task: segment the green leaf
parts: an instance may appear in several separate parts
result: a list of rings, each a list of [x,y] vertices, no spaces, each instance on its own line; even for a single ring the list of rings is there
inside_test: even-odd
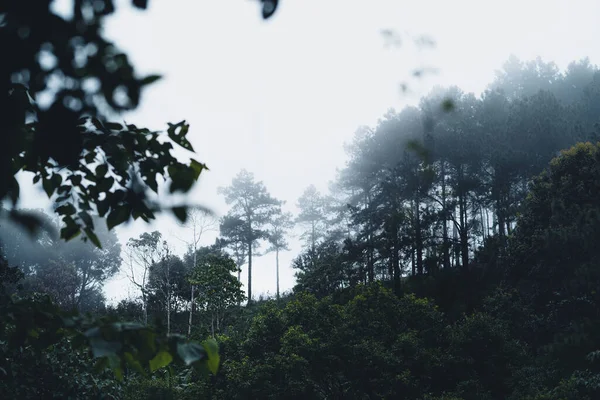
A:
[[[189,365],[206,358],[206,351],[203,346],[197,343],[177,343],[177,353],[184,363],[189,366]]]
[[[129,213],[126,207],[122,206],[112,210],[109,214],[107,218],[107,223],[108,231],[119,225],[129,220]]]
[[[98,374],[102,372],[106,369],[110,367],[108,358],[104,357],[99,359],[95,362],[95,363],[93,367],[93,371]]]
[[[120,359],[116,354],[111,354],[107,356],[109,361],[110,368],[112,369],[115,376],[118,381],[122,381],[123,379],[123,372]]]
[[[78,213],[79,218],[89,227],[93,229],[94,225],[92,218],[89,213],[85,211],[82,211]]]
[[[89,342],[92,353],[95,358],[106,357],[117,354],[117,352],[121,349],[122,345],[121,343],[117,342],[108,341],[98,336],[93,336],[89,338]]]
[[[51,179],[42,178],[42,186],[48,197],[51,197],[55,189],[55,188]]]
[[[139,373],[146,376],[146,372],[139,361],[134,357],[132,353],[128,352],[124,352],[124,358],[127,364],[129,365],[135,370]]]
[[[169,127],[167,131],[169,138],[182,147],[190,151],[194,151],[192,146],[190,142],[185,138],[189,130],[189,126],[184,120],[176,124],[168,124]]]
[[[148,0],[132,0],[133,5],[138,8],[141,9],[146,9],[147,7]]]
[[[172,362],[173,358],[171,354],[169,352],[165,351],[161,351],[157,353],[157,354],[153,359],[149,361],[149,365],[151,372],[153,372],[159,369],[168,365]]]
[[[109,192],[112,187],[114,183],[114,178],[112,177],[104,177],[106,178],[102,178],[97,184],[96,187],[99,193],[100,192]]]
[[[207,364],[210,371],[215,375],[218,371],[220,360],[218,342],[214,339],[210,339],[203,342],[202,341],[202,345],[206,352],[208,356]]]
[[[73,205],[73,204],[68,203],[60,206],[55,209],[56,212],[61,215],[72,215],[76,213],[76,209]]]
[[[95,175],[99,178],[105,177],[108,171],[108,165],[106,164],[101,164],[97,166],[95,170]]]
[[[61,229],[60,234],[61,238],[67,241],[68,241],[78,236],[81,232],[78,226],[76,225],[68,225]]]
[[[181,223],[185,223],[187,219],[187,207],[183,206],[179,206],[181,207],[173,207],[172,210],[175,216],[178,218]]]
[[[82,176],[80,175],[72,174],[74,175],[70,175],[68,179],[74,184],[72,185],[78,185],[80,184],[82,180]]]
[[[149,75],[145,77],[139,81],[140,85],[143,86],[151,84],[163,78],[162,77],[161,75],[152,74],[154,75]]]
[[[89,228],[85,228],[84,231],[86,235],[90,240],[97,248],[102,249],[101,243],[100,242],[96,234]]]
[[[278,0],[261,0],[262,4],[262,16],[264,20],[268,19],[273,16],[277,8],[278,4]]]
[[[204,164],[199,162],[194,159],[191,159],[190,164],[190,166],[194,172],[195,179],[197,180],[203,170],[208,170],[208,167]]]
[[[113,130],[121,130],[123,129],[123,125],[119,124],[120,123],[110,122],[106,122],[105,125],[108,129]]]

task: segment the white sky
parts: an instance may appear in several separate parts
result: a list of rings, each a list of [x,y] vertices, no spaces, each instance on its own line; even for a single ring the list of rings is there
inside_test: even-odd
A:
[[[128,55],[141,74],[160,73],[166,77],[145,91],[141,107],[123,118],[137,125],[161,130],[167,123],[185,119],[191,124],[190,139],[198,154],[197,158],[210,167],[188,199],[210,207],[222,215],[227,208],[216,187],[226,186],[240,169],[245,168],[254,173],[275,197],[287,201],[289,210],[296,213],[295,202],[308,185],[314,184],[323,192],[345,161],[343,143],[350,140],[359,125],[373,125],[390,106],[399,109],[427,92],[434,84],[453,85],[478,93],[484,88],[511,53],[525,61],[540,56],[565,68],[569,62],[588,56],[594,64],[600,64],[599,27],[600,0],[457,1],[391,0],[282,0],[276,15],[266,23],[260,18],[258,3],[248,0],[151,0],[148,12],[138,12],[130,6],[130,0],[120,0],[117,13],[107,23],[106,32]],[[170,215],[149,226],[140,221],[116,230],[122,242],[145,231],[158,229],[181,253],[185,249],[173,235],[185,235]],[[437,42],[434,49],[420,51],[407,42],[400,48],[387,48],[380,33],[383,28],[416,35],[426,34]],[[253,289],[255,295],[275,291],[275,269],[274,254],[254,260]],[[284,291],[294,286],[294,278],[290,263],[300,250],[300,244],[294,239],[292,251],[281,255],[280,285]],[[127,297],[129,289],[125,277],[119,277],[106,285],[107,298],[114,300]],[[438,68],[437,75],[418,81],[410,78],[411,71],[421,66]],[[399,91],[399,84],[406,80],[416,94],[411,97]],[[205,237],[204,244],[213,243],[215,235]],[[22,206],[33,206],[25,198]],[[247,272],[244,268],[242,275],[244,285]]]

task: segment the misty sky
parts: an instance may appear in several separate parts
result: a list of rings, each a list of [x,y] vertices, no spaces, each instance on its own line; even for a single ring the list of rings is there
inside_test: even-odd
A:
[[[345,161],[344,146],[360,125],[373,125],[389,107],[399,109],[426,93],[434,84],[457,85],[466,91],[481,92],[511,53],[525,61],[537,57],[556,62],[562,70],[569,62],[588,56],[594,65],[600,63],[599,28],[600,1],[433,1],[283,0],[275,16],[267,22],[261,20],[257,3],[249,0],[151,0],[148,12],[137,12],[127,1],[117,1],[119,11],[107,21],[106,32],[130,57],[140,74],[161,73],[165,78],[145,91],[140,109],[123,117],[127,122],[162,130],[167,123],[186,119],[191,125],[190,139],[198,154],[197,158],[210,167],[189,197],[188,201],[211,207],[221,216],[228,210],[216,187],[226,186],[241,168],[246,168],[264,183],[273,196],[287,201],[286,209],[296,213],[295,203],[305,188],[312,183],[323,192]],[[150,226],[140,221],[116,230],[122,242],[145,231],[159,229],[180,254],[186,248],[175,236],[182,238],[186,234],[169,214]],[[253,275],[254,294],[275,293],[275,256],[269,255],[255,260]],[[386,47],[382,29],[392,29],[403,35],[427,35],[436,41],[435,49],[419,49],[406,40],[400,48]],[[293,240],[292,252],[281,254],[281,289],[289,289],[295,284],[290,262],[300,251],[300,242]],[[119,277],[108,284],[106,290],[109,301],[128,296],[127,279]],[[418,67],[436,67],[439,73],[420,80],[411,78],[411,72]],[[40,207],[39,198],[31,189],[24,189],[22,207]],[[405,80],[414,94],[403,94],[399,87]],[[212,244],[217,232],[204,238],[204,244]],[[247,272],[244,268],[242,275],[244,284]]]

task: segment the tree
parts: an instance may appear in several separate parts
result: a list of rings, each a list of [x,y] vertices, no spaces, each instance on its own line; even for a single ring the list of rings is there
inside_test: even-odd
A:
[[[108,116],[131,110],[139,105],[142,89],[161,78],[157,75],[139,77],[125,54],[103,36],[102,22],[116,10],[112,0],[76,0],[65,4],[71,6],[72,16],[64,18],[52,9],[52,1],[25,0],[0,4],[0,51],[7,56],[0,66],[0,128],[4,140],[0,150],[0,189],[1,213],[8,206],[10,218],[33,232],[43,225],[37,215],[17,210],[20,195],[18,173],[29,172],[34,184],[41,185],[54,206],[55,213],[62,217],[60,237],[69,240],[83,233],[96,247],[103,247],[95,231],[94,214],[106,219],[108,230],[131,219],[151,220],[163,208],[156,199],[159,189],[158,177],[169,181],[169,193],[188,192],[206,166],[193,159],[185,163],[173,156],[173,143],[193,152],[193,148],[186,138],[189,126],[185,121],[169,125],[166,135],[133,125],[110,122]],[[126,361],[141,370],[146,367],[152,370],[168,365],[173,360],[190,364],[209,359],[208,367],[215,373],[219,358],[214,353],[214,342],[206,343],[207,347],[173,338],[165,341],[148,328],[131,324],[126,326],[106,321],[94,321],[91,325],[65,316],[51,304],[39,304],[30,299],[18,303],[3,295],[0,302],[1,342],[21,336],[16,346],[21,349],[34,340],[22,334],[27,331],[53,345],[66,335],[72,337],[85,332],[82,342],[88,342],[97,357],[101,358],[100,368],[108,366],[121,378]],[[263,19],[272,16],[277,7],[277,1],[263,0],[261,4]],[[183,204],[168,208],[183,222],[186,218],[186,208]],[[148,0],[131,0],[135,8],[146,9]],[[106,335],[114,335],[120,350],[106,340]],[[19,317],[25,315],[36,322],[32,325]],[[150,352],[142,346],[151,343]],[[162,355],[158,362],[154,358],[157,353]]]
[[[184,263],[178,256],[172,254],[167,244],[163,244],[164,249],[158,261],[150,266],[149,271],[147,289],[151,298],[155,298],[164,311],[167,323],[167,334],[171,334],[172,318],[173,310],[177,310],[178,300],[182,298],[186,293],[182,290],[188,285],[185,285],[187,273]]]
[[[241,268],[247,261],[247,255],[248,255],[244,237],[244,222],[239,218],[225,215],[220,222],[220,232],[221,238],[219,238],[217,242],[220,248],[224,248],[229,250],[236,263],[238,276],[238,280],[241,280]]]
[[[129,271],[129,280],[139,289],[142,299],[144,315],[144,323],[148,324],[148,304],[150,272],[152,267],[167,255],[167,249],[166,242],[162,240],[162,235],[157,231],[152,231],[154,232],[141,234],[139,238],[130,238],[127,244],[129,261],[130,266]]]
[[[292,214],[288,212],[282,212],[280,208],[278,212],[269,222],[270,227],[268,231],[268,240],[271,245],[267,251],[270,252],[274,251],[276,255],[276,295],[278,300],[280,299],[279,280],[279,252],[284,250],[289,252],[289,245],[286,239],[289,230],[294,226]]]
[[[337,290],[342,288],[343,283],[345,279],[344,262],[343,254],[338,243],[330,241],[325,241],[317,246],[314,250],[309,249],[295,259],[292,264],[293,268],[298,270],[295,275],[297,280],[294,290],[300,292],[305,291],[313,294],[318,297],[323,297],[333,293]]]
[[[313,184],[305,189],[305,190],[298,200],[297,206],[300,210],[295,222],[305,226],[308,228],[300,237],[305,240],[308,247],[314,251],[319,240],[325,237],[326,216],[325,211],[326,204],[324,198]]]
[[[200,308],[205,310],[211,315],[211,333],[214,338],[216,332],[220,332],[228,309],[244,300],[244,296],[241,286],[241,282],[232,275],[237,269],[234,261],[227,255],[213,251],[200,258],[190,277],[190,282],[200,288],[199,294],[196,300]]]
[[[234,177],[230,186],[223,188],[219,188],[219,193],[224,195],[226,203],[232,207],[226,216],[238,219],[242,241],[246,245],[248,261],[248,288],[247,292],[248,302],[252,303],[252,259],[253,251],[257,247],[259,239],[266,239],[268,236],[265,228],[275,215],[281,203],[270,195],[262,182],[255,182],[253,174],[243,169]]]
[[[121,248],[115,232],[107,230],[104,221],[95,219],[96,235],[105,243],[103,247],[99,248],[88,242],[77,240],[66,242],[59,239],[57,230],[51,218],[42,211],[27,210],[26,212],[35,216],[45,227],[45,231],[33,238],[20,226],[9,221],[0,228],[0,248],[12,265],[18,265],[25,274],[24,285],[28,291],[47,293],[63,308],[88,311],[92,308],[100,309],[103,305],[102,287],[106,280],[115,275],[120,268],[121,260],[120,254]]]
[[[79,282],[79,286],[76,296],[77,299],[76,304],[77,308],[87,301],[88,296],[94,296],[101,291],[103,284],[117,273],[121,265],[121,246],[115,232],[108,230],[104,221],[97,218],[95,220],[95,232],[102,245],[101,249],[81,240],[67,242],[63,244],[57,243],[61,248],[60,252],[61,254],[60,258],[63,263],[73,265],[76,271]]]
[[[4,54],[11,54],[0,68],[0,129],[4,132],[5,144],[0,151],[0,200],[10,200],[10,217],[32,229],[39,227],[39,220],[16,209],[19,196],[19,183],[15,175],[21,171],[29,172],[34,184],[40,184],[54,205],[55,212],[62,217],[61,237],[68,240],[82,233],[97,246],[101,244],[94,230],[93,214],[107,218],[108,230],[132,218],[150,221],[161,208],[151,193],[158,194],[157,175],[170,181],[169,192],[188,192],[206,166],[193,159],[188,163],[180,162],[172,153],[174,143],[190,151],[194,150],[186,138],[190,126],[184,122],[169,125],[166,135],[133,125],[108,122],[107,115],[134,109],[139,103],[142,89],[160,78],[157,74],[139,78],[125,54],[103,37],[101,28],[104,18],[115,11],[112,1],[73,1],[73,16],[68,20],[51,11],[51,1],[27,0],[3,5],[0,10],[3,18],[0,46]],[[39,62],[39,53],[56,59],[55,66]],[[178,206],[171,209],[180,219],[185,217],[185,207]],[[61,77],[59,87],[49,87],[48,83],[51,77]],[[143,10],[148,2],[134,0],[134,5]],[[90,80],[99,84],[87,85]]]
[[[190,271],[194,269],[197,263],[197,248],[204,233],[206,232],[215,230],[217,222],[216,218],[205,210],[196,208],[190,210],[186,221],[180,224],[181,226],[187,228],[191,233],[191,241],[183,240],[192,252],[191,265],[188,267]],[[188,319],[188,338],[191,334],[192,324],[193,322],[194,296],[195,286],[190,284],[189,318]]]

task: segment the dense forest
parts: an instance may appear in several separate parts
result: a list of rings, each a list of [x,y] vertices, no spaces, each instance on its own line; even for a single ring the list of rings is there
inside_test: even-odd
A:
[[[46,109],[34,109],[28,97],[44,91],[49,71],[28,65],[46,38],[18,29],[31,18],[31,10],[14,5],[0,11],[1,46],[32,45],[1,67],[0,110],[25,109],[24,113],[1,112],[0,127],[19,140],[9,140],[3,149],[0,193],[6,201],[0,231],[0,394],[2,398],[223,399],[420,399],[424,400],[547,399],[596,399],[600,397],[600,249],[600,69],[587,59],[572,62],[565,71],[541,59],[522,61],[511,55],[482,94],[465,93],[458,87],[436,88],[415,106],[385,112],[376,125],[359,127],[346,149],[348,157],[326,194],[309,185],[298,199],[275,199],[261,180],[245,169],[218,191],[230,208],[220,219],[201,207],[182,205],[159,207],[157,198],[164,185],[169,193],[187,192],[206,166],[195,160],[181,162],[172,153],[172,143],[192,152],[186,121],[168,125],[167,135],[108,120],[108,114],[137,107],[141,88],[160,77],[135,78],[127,58],[98,36],[97,25],[110,10],[98,8],[76,15],[72,25],[41,9],[36,24],[63,32],[52,39],[55,47],[84,25],[83,38],[97,44],[84,67],[71,62],[58,66],[68,84],[56,90],[56,101]],[[165,232],[154,230],[120,242],[113,228],[132,218],[148,221],[166,207],[187,230],[185,255],[176,253]],[[18,208],[17,171],[29,171],[53,202],[55,214]],[[275,252],[276,294],[271,298],[252,295],[253,260]],[[292,230],[299,230],[304,246],[292,263],[297,282],[292,291],[279,292],[279,252],[288,251]],[[105,301],[104,284],[121,271],[136,292],[116,305]],[[81,79],[94,75],[107,85],[87,97]],[[120,80],[128,84],[129,101],[116,103],[112,97]],[[202,245],[205,232],[215,229],[220,234],[211,246]],[[278,2],[263,1],[265,19],[272,15]],[[297,204],[297,216],[285,211],[286,200]],[[241,285],[242,266],[248,271],[247,286]],[[55,139],[73,146],[47,146]],[[76,58],[75,41],[71,53],[57,55]],[[133,1],[142,10],[147,2]]]

